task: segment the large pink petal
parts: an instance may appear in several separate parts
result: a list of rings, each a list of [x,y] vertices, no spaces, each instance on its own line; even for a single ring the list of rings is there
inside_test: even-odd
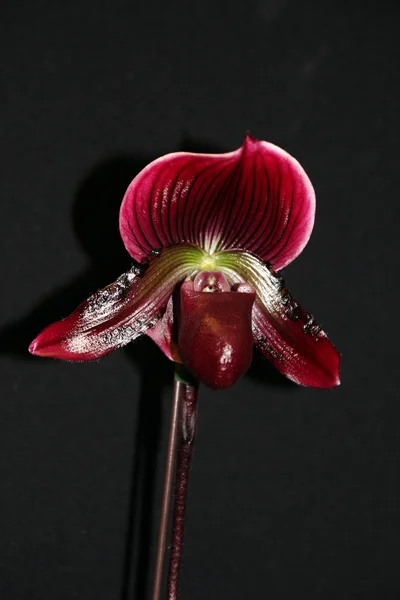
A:
[[[202,253],[190,246],[166,249],[159,257],[152,260],[143,275],[139,276],[136,266],[124,274],[114,283],[96,293],[76,309],[70,316],[47,327],[32,343],[29,349],[32,354],[72,361],[80,361],[96,359],[106,355],[113,350],[126,344],[153,327],[163,314],[175,286],[196,268]]]
[[[309,387],[331,388],[340,384],[339,374],[340,362],[340,355],[310,314],[305,312],[293,298],[286,288],[282,277],[270,270],[255,257],[244,253],[228,253],[219,257],[218,262],[232,281],[246,281],[252,284],[257,294],[252,316],[254,341],[265,357],[269,359],[279,371],[295,382]]]
[[[218,155],[183,153],[169,154],[151,163],[132,181],[125,195],[120,211],[120,231],[128,252],[139,262],[143,261],[152,250],[183,242],[192,243],[211,253],[228,249],[242,249],[250,251],[279,270],[290,262],[302,251],[310,236],[314,222],[315,206],[315,197],[312,185],[304,170],[297,161],[283,150],[272,144],[255,140],[248,135],[242,147],[233,152]]]

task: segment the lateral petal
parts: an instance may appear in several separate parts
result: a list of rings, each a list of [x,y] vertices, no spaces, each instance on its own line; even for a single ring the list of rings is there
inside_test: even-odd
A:
[[[339,385],[340,354],[314,320],[311,314],[304,311],[287,290],[281,276],[269,269],[255,257],[247,253],[229,252],[218,257],[218,263],[233,281],[245,281],[252,284],[256,291],[257,295],[252,314],[253,338],[255,343],[265,357],[269,359],[279,371],[295,382],[305,386],[324,388],[331,388]]]
[[[188,275],[195,270],[202,255],[201,251],[190,246],[181,246],[164,250],[160,256],[152,260],[142,275],[136,266],[119,277],[116,282],[97,292],[75,310],[70,316],[47,327],[32,343],[29,348],[32,354],[72,361],[81,361],[97,359],[133,340],[156,324],[163,314],[174,287]]]
[[[154,327],[149,328],[145,333],[149,337],[156,343],[165,355],[166,357],[175,362],[182,362],[179,353],[177,345],[175,342],[173,334],[174,320],[174,309],[173,300],[174,294],[172,294],[168,301],[165,311],[161,319],[158,320]]]

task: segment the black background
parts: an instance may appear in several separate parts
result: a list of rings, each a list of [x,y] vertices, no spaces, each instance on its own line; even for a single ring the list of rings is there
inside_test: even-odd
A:
[[[299,259],[284,272],[289,288],[307,309],[311,310],[343,354],[342,387],[330,392],[298,388],[274,372],[257,354],[251,372],[232,389],[220,393],[201,388],[198,437],[191,476],[181,593],[182,600],[290,599],[400,598],[400,511],[397,469],[400,456],[397,349],[399,299],[397,293],[399,160],[399,6],[397,2],[316,2],[309,0],[252,0],[248,2],[171,2],[7,0],[1,10],[1,247],[0,582],[1,600],[144,600],[150,594],[171,396],[172,367],[150,340],[143,339],[97,363],[69,364],[30,357],[25,348],[45,325],[67,314],[91,292],[112,280],[131,264],[117,233],[118,207],[127,184],[146,162],[174,150],[229,151],[240,146],[245,131],[284,147],[303,164],[317,191],[317,221],[311,241]]]

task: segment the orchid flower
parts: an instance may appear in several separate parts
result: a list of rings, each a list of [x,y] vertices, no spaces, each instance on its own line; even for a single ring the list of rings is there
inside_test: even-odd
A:
[[[298,384],[329,389],[339,384],[340,355],[310,314],[302,310],[287,289],[279,271],[297,257],[308,242],[314,224],[315,196],[311,182],[300,164],[286,152],[271,143],[255,140],[248,134],[242,147],[235,151],[223,154],[172,153],[155,160],[136,176],[126,191],[120,211],[120,232],[126,248],[134,260],[132,268],[107,287],[94,294],[68,317],[49,326],[31,343],[30,353],[77,362],[97,359],[145,334],[153,339],[169,359],[182,364],[202,382],[212,388],[228,387],[247,371],[251,363],[253,343],[279,371]]]

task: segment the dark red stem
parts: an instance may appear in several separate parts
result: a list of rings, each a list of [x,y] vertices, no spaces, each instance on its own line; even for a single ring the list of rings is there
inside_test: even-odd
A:
[[[163,574],[164,556],[165,552],[169,514],[170,502],[176,447],[178,436],[178,426],[180,418],[181,390],[181,383],[175,379],[174,386],[173,403],[172,407],[168,446],[167,460],[164,481],[164,485],[163,498],[160,519],[160,523],[157,554],[155,572],[152,600],[160,600]]]
[[[168,577],[168,600],[178,600],[180,569],[183,543],[186,503],[190,465],[196,430],[197,412],[197,386],[181,382],[178,382],[180,399],[179,406],[178,437],[177,441],[178,447],[175,481],[175,494],[174,498],[172,531]]]

